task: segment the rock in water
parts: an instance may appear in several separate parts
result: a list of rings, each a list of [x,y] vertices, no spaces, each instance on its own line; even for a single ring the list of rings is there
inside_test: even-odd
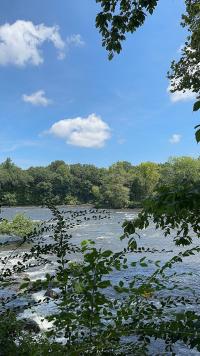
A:
[[[59,295],[58,294],[56,291],[51,288],[48,288],[46,292],[45,291],[45,296],[53,299],[57,299]]]
[[[26,331],[37,333],[41,332],[40,331],[40,328],[36,321],[35,321],[31,319],[23,319],[23,329]]]

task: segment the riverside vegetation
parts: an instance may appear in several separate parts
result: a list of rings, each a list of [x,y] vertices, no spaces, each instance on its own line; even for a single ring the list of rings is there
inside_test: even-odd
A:
[[[184,182],[198,182],[200,179],[200,160],[188,157],[180,157],[178,158],[172,158],[167,162],[162,164],[158,164],[151,162],[145,162],[135,166],[128,162],[124,161],[118,162],[107,168],[98,168],[93,165],[85,164],[67,164],[63,161],[55,161],[45,167],[31,167],[25,170],[18,167],[9,159],[0,164],[0,204],[8,206],[23,205],[40,205],[50,200],[57,204],[87,204],[91,203],[97,207],[118,208],[136,207],[141,206],[143,201],[147,198],[154,195],[155,189],[160,186],[177,186]]]
[[[5,218],[0,221],[0,235],[9,235],[13,236],[22,237],[23,238],[32,233],[38,224],[25,216],[26,215],[21,214],[17,213],[14,218],[10,221],[6,219]]]
[[[155,261],[139,256],[141,252],[146,253],[145,249],[138,248],[138,241],[140,230],[148,226],[149,222],[148,217],[143,210],[135,220],[124,224],[124,233],[121,237],[122,241],[127,241],[126,246],[117,252],[97,248],[92,240],[81,241],[81,245],[74,245],[72,238],[73,227],[80,225],[83,221],[95,219],[98,213],[99,218],[107,220],[109,212],[91,209],[87,211],[61,211],[50,205],[53,216],[52,220],[45,223],[26,236],[24,242],[30,246],[28,250],[18,253],[16,247],[14,252],[1,259],[2,267],[0,277],[0,287],[5,290],[14,283],[18,274],[23,280],[19,290],[11,296],[5,296],[1,298],[0,312],[0,356],[15,355],[103,355],[155,355],[154,347],[157,340],[163,340],[163,354],[175,355],[176,343],[181,342],[188,350],[195,348],[200,349],[200,317],[195,308],[199,305],[200,300],[194,291],[188,289],[187,297],[180,292],[187,289],[179,281],[177,273],[173,269],[174,265],[181,262],[184,258],[200,252],[200,247],[191,247],[175,256],[165,263]],[[38,334],[38,329],[29,328],[28,332],[24,325],[24,320],[18,317],[21,308],[11,306],[11,301],[30,296],[38,290],[44,290],[43,297],[32,304],[28,303],[24,308],[30,308],[34,314],[36,306],[48,304],[52,299],[55,306],[50,314],[45,317],[50,323],[49,329]],[[55,271],[33,282],[26,273],[35,267],[40,268],[54,261]],[[182,216],[177,226],[182,231],[182,222],[186,231],[191,223],[195,236],[199,237],[199,229],[197,229],[192,216],[184,223],[184,214],[181,208]],[[168,228],[177,219],[172,217],[157,219],[156,226],[169,233]],[[179,239],[178,243],[182,245],[191,244],[187,236],[191,234],[188,229],[186,239]],[[130,280],[123,279],[123,270],[130,270]],[[116,271],[120,272],[119,280],[112,280],[112,274]],[[44,293],[50,287],[57,291],[53,295]],[[51,235],[51,240],[47,243],[44,238],[47,233]],[[150,266],[152,273],[141,273]],[[15,264],[11,263],[15,257]],[[177,236],[181,234],[178,229]],[[139,267],[141,272],[137,273]]]

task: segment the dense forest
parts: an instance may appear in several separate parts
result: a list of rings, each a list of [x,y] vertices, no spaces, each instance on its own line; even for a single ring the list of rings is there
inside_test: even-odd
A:
[[[160,186],[175,186],[187,181],[190,182],[196,182],[200,180],[200,158],[196,159],[189,157],[181,157],[177,158],[171,158],[165,163],[159,164],[151,162],[145,162],[138,165],[132,165],[130,162],[122,161],[115,163],[108,168],[99,168],[89,164],[66,164],[64,161],[58,160],[45,167],[31,167],[25,170],[18,167],[8,158],[6,161],[0,164],[0,204],[5,206],[24,205],[41,205],[50,200],[55,204],[93,204],[98,207],[120,208],[135,207],[140,206],[142,201],[148,197],[154,195],[154,190]]]

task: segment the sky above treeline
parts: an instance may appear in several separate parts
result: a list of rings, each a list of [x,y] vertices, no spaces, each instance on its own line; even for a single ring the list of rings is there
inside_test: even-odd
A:
[[[168,91],[169,83],[166,76],[171,60],[180,56],[180,49],[184,42],[186,31],[180,27],[181,14],[184,10],[184,2],[179,0],[162,0],[154,14],[148,18],[145,24],[137,33],[128,36],[123,45],[123,52],[109,62],[105,49],[101,45],[101,38],[95,26],[95,17],[99,7],[94,0],[33,0],[1,0],[0,13],[0,162],[9,157],[18,165],[24,168],[34,165],[46,165],[55,159],[63,160],[68,163],[90,163],[100,166],[107,166],[119,160],[125,160],[135,164],[145,161],[165,162],[170,156],[190,155],[195,157],[199,156],[199,147],[194,140],[194,127],[198,122],[198,115],[192,112],[194,97],[191,92],[171,94]]]

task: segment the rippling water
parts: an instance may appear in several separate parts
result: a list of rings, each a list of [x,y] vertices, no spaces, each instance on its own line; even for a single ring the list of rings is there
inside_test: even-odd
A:
[[[131,219],[137,216],[137,210],[129,210],[125,211],[115,210],[110,210],[111,218],[106,220],[87,221],[73,230],[73,242],[77,244],[86,239],[93,239],[98,247],[101,247],[105,249],[110,249],[115,251],[120,250],[125,246],[125,241],[121,242],[119,238],[123,231],[121,226],[124,220]],[[169,237],[164,237],[161,231],[155,230],[153,223],[145,230],[141,231],[140,236],[139,245],[153,249],[159,250],[161,252],[149,253],[144,254],[152,260],[161,260],[162,262],[166,261],[179,252],[183,250],[183,248],[179,248],[174,245],[173,236]],[[183,263],[177,265],[174,269],[178,272],[193,272],[193,276],[186,276],[182,277],[182,282],[184,286],[194,288],[197,294],[200,296],[200,254],[195,254],[197,255],[185,258]],[[47,208],[29,207],[18,207],[14,208],[3,208],[0,216],[10,219],[17,213],[22,213],[34,220],[39,221],[44,221],[51,218],[51,213]],[[113,281],[116,282],[123,277],[127,280],[131,279],[131,270],[127,270],[123,272],[115,272],[112,276]],[[40,278],[49,271],[49,266],[46,266],[42,271],[34,270],[30,272],[30,278],[35,279]],[[190,351],[179,347],[176,355],[200,355],[200,353],[195,351]],[[42,306],[37,309],[38,314],[34,319],[39,322],[41,327],[45,328],[46,326],[45,322],[41,323],[40,316],[50,311],[43,311]],[[5,248],[0,248],[0,256],[6,256],[12,248],[10,245]],[[150,268],[139,270],[139,267],[137,271],[147,274],[151,272]],[[193,246],[200,245],[200,241],[194,237]],[[77,208],[70,208],[70,210],[85,210],[85,207],[79,207]],[[54,304],[52,301],[47,308],[54,308]],[[41,298],[41,294],[39,293],[34,296],[39,299]],[[25,315],[28,316],[28,310]],[[132,259],[133,255],[128,258]],[[141,254],[138,258],[142,258]]]

